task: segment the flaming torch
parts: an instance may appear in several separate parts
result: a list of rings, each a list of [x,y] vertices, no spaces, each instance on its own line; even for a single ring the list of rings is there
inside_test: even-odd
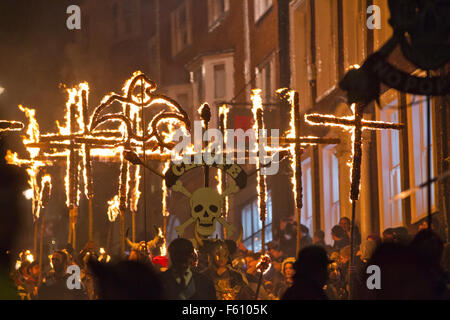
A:
[[[267,195],[266,188],[266,180],[260,169],[261,164],[260,141],[260,130],[264,130],[263,115],[263,109],[260,89],[253,89],[251,98],[253,105],[252,110],[254,119],[254,123],[253,128],[255,130],[256,140],[256,151],[259,156],[256,162],[257,176],[258,207],[260,215],[260,219],[262,223],[261,238],[261,244],[263,254],[265,251],[265,232],[266,210]]]

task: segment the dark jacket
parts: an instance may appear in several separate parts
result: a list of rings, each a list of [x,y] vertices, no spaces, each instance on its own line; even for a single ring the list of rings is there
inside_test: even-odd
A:
[[[186,296],[186,300],[216,300],[216,294],[213,282],[209,278],[204,275],[194,271],[192,271],[192,276],[189,282],[185,287],[177,282],[173,274],[173,270],[169,268],[167,271],[161,274],[161,278],[163,286],[166,299],[171,300],[183,300],[182,295]]]

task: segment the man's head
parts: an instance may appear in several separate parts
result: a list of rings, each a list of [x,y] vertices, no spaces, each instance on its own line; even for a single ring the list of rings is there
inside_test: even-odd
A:
[[[299,252],[297,261],[295,263],[295,279],[298,281],[305,281],[312,282],[321,289],[325,285],[328,278],[328,266],[330,262],[327,256],[326,252],[322,247],[313,245],[306,247]]]
[[[213,267],[218,268],[222,268],[226,266],[229,262],[230,253],[227,244],[224,242],[219,240],[214,243],[214,244],[211,251],[210,258],[210,263]]]
[[[168,250],[172,267],[178,271],[184,271],[188,269],[193,263],[194,259],[194,248],[191,241],[187,239],[183,238],[177,238],[170,243]]]
[[[347,232],[351,231],[350,230],[351,223],[349,218],[347,217],[342,217],[339,222],[339,225],[344,228],[345,231]]]
[[[276,242],[272,241],[267,244],[268,251],[271,256],[272,260],[276,260],[281,258],[283,255],[283,253],[280,247]]]
[[[313,239],[313,243],[321,243],[325,241],[324,238],[325,240],[325,235],[323,231],[322,230],[318,230],[316,231],[315,231]]]
[[[338,240],[342,240],[346,238],[347,236],[345,229],[341,226],[339,225],[337,225],[332,228],[331,232],[333,240],[337,241]]]
[[[65,272],[67,265],[67,257],[64,251],[55,251],[52,256],[51,261],[54,269],[56,273],[61,273]]]
[[[39,267],[39,263],[37,261],[33,261],[27,268],[27,271],[30,276],[34,278],[36,278],[38,277],[40,268]]]

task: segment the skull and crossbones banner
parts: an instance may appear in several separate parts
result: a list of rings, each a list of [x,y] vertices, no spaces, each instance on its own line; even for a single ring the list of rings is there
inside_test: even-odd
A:
[[[226,196],[236,193],[241,189],[245,187],[247,182],[247,175],[243,169],[238,164],[213,164],[209,166],[222,170],[232,178],[232,180],[222,194],[219,194],[216,189],[208,187],[199,188],[192,193],[186,189],[179,179],[181,176],[193,169],[205,166],[205,164],[188,164],[182,163],[178,164],[171,164],[165,175],[166,185],[173,190],[183,194],[190,200],[190,209],[191,217],[185,222],[176,228],[178,235],[182,236],[186,228],[194,223],[196,231],[201,237],[210,237],[215,231],[217,222],[223,225],[230,237],[234,232],[234,227],[222,217],[222,208]]]

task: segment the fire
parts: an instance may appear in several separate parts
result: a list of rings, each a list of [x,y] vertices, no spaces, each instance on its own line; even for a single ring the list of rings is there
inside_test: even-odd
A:
[[[39,134],[40,136],[39,126],[36,120],[35,115],[35,109],[32,109],[19,105],[19,109],[23,112],[24,112],[29,122],[26,133],[27,135],[28,136],[23,138],[23,143],[26,145],[30,143],[38,143],[39,141]],[[29,152],[31,158],[34,158],[38,156],[40,150],[39,148],[35,148],[27,147],[27,151]]]
[[[159,226],[158,231],[158,236],[164,238],[164,241],[160,249],[160,255],[162,256],[166,256],[167,254],[166,241],[164,237],[162,229]]]
[[[36,211],[32,211],[35,212],[35,219],[39,219],[40,215],[40,210],[47,205],[49,197],[50,197],[52,186],[51,181],[51,177],[50,175],[46,175],[42,177],[41,182],[41,186],[40,191],[39,200]]]
[[[165,179],[162,179],[162,189],[163,193],[162,198],[162,212],[165,217],[169,216],[169,213],[167,209],[167,198],[168,190],[167,188]],[[170,164],[170,162],[166,162],[164,166],[163,174],[165,175],[165,173],[169,170]]]
[[[120,197],[117,195],[116,195],[109,201],[108,202],[108,207],[107,214],[110,222],[114,222],[117,217],[120,213]]]
[[[219,109],[219,118],[223,118],[221,123],[223,136],[224,141],[227,141],[228,138],[227,133],[226,126],[228,118],[229,109],[226,105],[222,105]],[[219,194],[222,194],[223,192],[224,187],[225,183],[225,175],[223,171],[221,170],[217,170],[217,174],[216,179],[218,183],[217,186],[217,190]],[[224,217],[226,218],[228,213],[229,207],[229,201],[228,196],[225,196],[224,203],[225,201],[224,208]],[[225,161],[224,157],[221,161]]]
[[[358,171],[360,171],[361,165],[361,156],[362,139],[360,133],[357,140],[356,135],[357,129],[361,133],[365,130],[396,129],[398,130],[404,127],[404,125],[395,123],[378,121],[367,120],[363,119],[363,115],[360,107],[357,111],[355,103],[351,105],[352,115],[341,117],[337,117],[333,115],[324,115],[315,113],[305,115],[305,120],[308,124],[318,126],[328,126],[339,127],[351,133],[352,151],[351,157],[348,163],[350,167],[350,178],[352,182],[352,186],[350,194],[350,201],[357,200],[359,195],[359,190],[361,186],[358,179],[354,179],[354,171],[356,172],[355,176],[359,176]]]
[[[259,134],[259,130],[264,128],[263,122],[261,118],[261,128],[258,123],[260,119],[260,114],[263,110],[261,94],[261,89],[254,89],[251,96],[252,104],[252,110],[254,121],[253,128],[256,136],[255,151],[257,153],[256,170],[258,170],[257,179],[258,208],[260,215],[261,220],[265,220],[266,216],[266,210],[263,210],[262,206],[263,202],[265,204],[267,200],[267,193],[261,188],[265,189],[266,181],[265,176],[260,173],[260,162],[259,147],[260,149],[259,142],[260,137]]]

